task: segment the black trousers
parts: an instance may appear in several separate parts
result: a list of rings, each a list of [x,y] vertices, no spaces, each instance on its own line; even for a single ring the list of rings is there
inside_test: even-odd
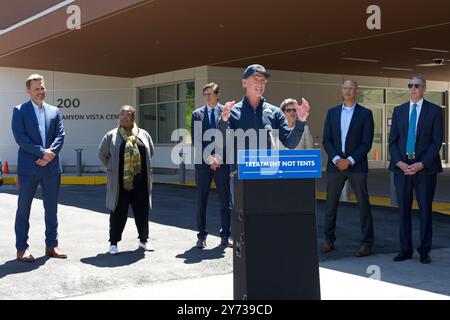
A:
[[[195,178],[197,187],[196,190],[196,212],[198,232],[197,237],[202,240],[206,239],[208,232],[206,228],[206,212],[209,193],[212,180],[214,178],[216,185],[216,190],[219,198],[221,218],[221,225],[220,234],[221,238],[229,238],[231,233],[230,229],[231,225],[231,212],[230,191],[229,178],[230,170],[228,165],[223,165],[215,171],[206,166],[196,167],[195,172]]]
[[[432,246],[432,205],[437,183],[437,174],[425,174],[417,173],[413,176],[396,173],[394,175],[394,182],[399,206],[400,216],[400,228],[399,232],[400,238],[400,251],[406,253],[413,253],[412,236],[412,219],[411,212],[413,201],[413,190],[415,190],[417,202],[418,202],[420,217],[420,245],[417,250],[421,254],[429,253]]]
[[[131,204],[140,241],[144,243],[148,241],[149,227],[149,198],[147,184],[135,184],[133,191],[127,191],[122,188],[120,190],[118,203],[116,209],[110,213],[110,240],[111,245],[116,245],[121,239],[123,231],[127,222],[129,205],[130,206]]]
[[[342,190],[345,182],[348,179],[355,194],[360,212],[361,236],[361,243],[372,245],[374,241],[374,231],[373,222],[367,187],[367,174],[363,173],[353,173],[346,170],[338,173],[327,173],[327,195],[325,209],[325,238],[333,243],[336,239],[335,232],[336,224],[337,209]]]

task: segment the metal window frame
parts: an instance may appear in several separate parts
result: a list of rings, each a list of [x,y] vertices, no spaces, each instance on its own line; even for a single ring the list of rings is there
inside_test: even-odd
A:
[[[154,137],[155,145],[162,146],[171,146],[177,143],[159,143],[159,110],[158,106],[162,104],[166,104],[175,103],[176,106],[175,111],[176,127],[179,128],[179,111],[178,104],[182,102],[195,102],[195,78],[190,80],[186,80],[167,83],[162,83],[149,85],[136,88],[136,99],[139,110],[138,112],[139,116],[139,122],[142,126],[142,117],[143,107],[150,106],[156,106],[156,137]],[[176,87],[176,100],[161,102],[158,101],[159,95],[158,87],[169,86],[174,84]],[[193,83],[194,87],[194,95],[193,99],[185,99],[179,100],[178,85],[187,83]],[[156,88],[156,102],[140,104],[140,91],[149,88]]]

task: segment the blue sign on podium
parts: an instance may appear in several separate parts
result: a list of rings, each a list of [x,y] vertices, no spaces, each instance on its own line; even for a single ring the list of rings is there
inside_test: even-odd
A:
[[[277,150],[271,149],[267,150],[238,150],[238,180],[269,179],[287,179],[310,178],[320,178],[322,175],[321,164],[321,149],[287,150]]]

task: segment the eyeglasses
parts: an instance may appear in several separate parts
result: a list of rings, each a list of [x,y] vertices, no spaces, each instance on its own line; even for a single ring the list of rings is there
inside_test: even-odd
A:
[[[412,83],[408,84],[408,88],[411,89],[414,87],[414,88],[419,89],[419,88],[425,86],[421,84],[410,84]]]
[[[285,111],[286,113],[290,113],[295,112],[295,108],[286,108]]]

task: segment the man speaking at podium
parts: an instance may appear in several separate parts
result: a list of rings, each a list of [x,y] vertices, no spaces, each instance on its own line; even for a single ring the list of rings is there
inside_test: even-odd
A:
[[[267,102],[263,95],[265,91],[267,80],[270,76],[269,72],[262,65],[254,64],[247,67],[243,74],[242,85],[246,92],[246,94],[241,102],[235,103],[235,101],[227,102],[223,108],[220,120],[218,124],[218,129],[223,133],[224,137],[227,129],[241,129],[247,132],[252,129],[258,139],[260,130],[269,130],[268,135],[271,136],[270,129],[279,129],[279,140],[288,148],[293,149],[299,144],[310,109],[309,104],[304,98],[300,107],[294,99],[294,105],[297,115],[297,120],[294,127],[290,128],[281,109]],[[232,162],[231,171],[235,171],[237,155],[237,145],[235,142],[234,147],[234,158],[227,158]],[[262,141],[257,141],[257,146],[251,146],[246,140],[245,149],[253,149],[263,147]],[[273,137],[268,137],[267,141],[263,148],[270,149],[273,143]],[[232,178],[230,184],[231,193],[233,202],[233,192],[234,186]]]

